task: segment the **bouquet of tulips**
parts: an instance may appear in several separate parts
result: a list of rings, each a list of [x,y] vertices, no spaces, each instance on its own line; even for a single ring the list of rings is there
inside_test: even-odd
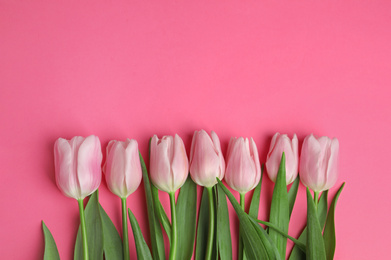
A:
[[[258,219],[263,168],[260,163],[257,147],[252,138],[231,138],[225,158],[222,153],[218,136],[213,130],[210,135],[205,130],[194,132],[189,159],[183,142],[178,135],[159,138],[155,135],[150,139],[149,152],[149,173],[138,148],[137,140],[110,141],[107,147],[106,161],[102,169],[102,154],[99,138],[95,136],[84,137],[75,137],[70,140],[59,138],[54,145],[56,182],[60,190],[67,196],[77,200],[80,213],[80,225],[75,244],[74,259],[129,259],[128,218],[131,225],[138,259],[166,259],[163,232],[167,235],[169,243],[169,260],[195,259],[312,259],[316,260],[333,259],[336,245],[334,217],[337,200],[342,190],[342,185],[329,205],[328,200],[328,191],[337,182],[337,171],[339,144],[337,138],[317,137],[311,134],[304,139],[299,164],[298,140],[295,134],[291,140],[288,136],[277,133],[273,136],[265,165],[268,176],[275,183],[268,222]],[[101,182],[103,170],[108,188],[121,199],[122,209],[122,239],[108,215],[99,202],[97,190]],[[143,179],[150,234],[150,247],[146,242],[135,216],[127,206],[127,197],[137,189]],[[291,213],[294,206],[300,181],[307,187],[307,223],[299,238],[294,238],[288,234]],[[239,220],[238,255],[232,256],[232,243],[227,198],[232,205]],[[44,259],[59,259],[56,243],[48,228],[43,222],[45,241]],[[171,209],[171,218],[168,217],[159,199],[159,190],[168,193]],[[203,186],[200,206],[197,211],[197,185]],[[250,205],[245,205],[245,193],[254,189]],[[230,188],[239,192],[239,202],[222,182],[223,178]],[[289,255],[287,251],[287,239],[292,240],[295,245]],[[88,203],[84,209],[83,200],[89,196]]]

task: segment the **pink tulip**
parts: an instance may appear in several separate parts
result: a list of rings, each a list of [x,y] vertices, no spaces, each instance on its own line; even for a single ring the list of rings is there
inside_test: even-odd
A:
[[[274,182],[276,181],[283,151],[285,152],[286,162],[286,184],[288,185],[293,182],[296,178],[298,174],[298,166],[299,162],[298,149],[298,140],[296,134],[294,134],[292,140],[285,134],[276,133],[273,137],[271,143],[266,162],[266,167],[269,178]]]
[[[184,184],[187,178],[189,169],[188,157],[187,156],[184,144],[181,138],[176,133],[175,137],[171,136],[164,136],[161,140],[155,135],[151,138],[150,151],[150,175],[152,183],[159,189],[169,193],[174,192]]]
[[[54,149],[56,183],[59,188],[66,196],[80,200],[93,193],[99,186],[101,182],[101,169],[102,155],[100,142],[98,137],[92,135],[85,138],[78,136],[75,137],[70,140],[60,138],[55,142]]]
[[[260,180],[261,170],[257,148],[255,143],[251,137],[250,141],[241,137],[239,138],[231,138],[228,148],[227,157],[227,165],[225,175],[225,179],[228,185],[232,188],[240,193],[246,193],[256,187]]]
[[[124,142],[114,140],[110,141],[107,147],[107,154],[106,163],[104,169],[107,184],[111,192],[122,198],[126,198],[138,188],[141,182],[142,174],[137,140],[128,139]]]
[[[225,169],[225,162],[221,151],[220,142],[218,137],[216,133],[212,131],[210,136],[203,130],[199,131],[195,131],[192,142],[190,160],[190,173],[192,180],[196,183],[201,186],[210,187],[214,186],[217,182],[216,177],[218,177],[221,181],[224,177]]]
[[[335,138],[331,139],[325,136],[321,137],[316,137],[311,134],[305,138],[303,144],[301,152],[300,171],[300,177],[303,184],[316,192],[318,192],[330,189],[337,181],[338,173],[337,164],[338,166],[339,141]]]

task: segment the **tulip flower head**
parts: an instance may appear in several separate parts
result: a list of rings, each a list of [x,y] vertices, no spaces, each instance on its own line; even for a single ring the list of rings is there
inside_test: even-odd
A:
[[[324,191],[329,189],[336,183],[338,175],[338,162],[339,144],[338,139],[335,138],[331,139],[325,136],[321,137],[317,137],[311,134],[304,139],[301,152],[300,171],[300,178],[303,184],[316,192]]]
[[[267,157],[265,166],[266,166],[267,173],[270,179],[274,182],[276,181],[283,151],[285,153],[286,163],[286,184],[288,185],[293,182],[296,178],[298,174],[299,157],[298,152],[298,140],[296,134],[294,134],[292,140],[285,134],[276,133],[273,137],[271,143]]]
[[[151,138],[150,149],[150,175],[152,183],[160,190],[170,193],[179,189],[185,182],[188,176],[189,168],[189,163],[184,144],[181,138],[177,134],[174,136],[164,136],[161,140],[155,135]]]
[[[250,142],[247,137],[245,140],[243,137],[237,138],[232,137],[230,140],[228,148],[227,157],[227,165],[225,173],[225,179],[228,185],[232,188],[240,193],[246,193],[256,187],[260,180],[261,170],[257,148],[255,143],[251,137]]]
[[[98,137],[92,135],[85,138],[78,136],[75,137],[70,140],[60,138],[55,142],[54,149],[55,171],[57,186],[66,196],[80,200],[93,193],[99,186],[101,182],[101,169],[102,155],[100,142]]]
[[[217,182],[216,177],[221,180],[224,178],[225,168],[225,162],[221,150],[220,142],[218,137],[216,133],[212,131],[210,136],[203,130],[199,131],[195,131],[192,142],[190,160],[190,174],[193,181],[197,184],[201,186],[210,187],[214,186]]]
[[[122,198],[126,198],[138,188],[141,182],[142,174],[137,140],[128,139],[124,142],[114,140],[110,141],[107,147],[107,156],[104,171],[106,179],[106,182],[111,192]]]

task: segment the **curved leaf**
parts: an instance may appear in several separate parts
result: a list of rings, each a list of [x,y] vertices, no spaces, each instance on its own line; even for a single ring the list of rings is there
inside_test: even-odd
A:
[[[328,190],[322,192],[318,205],[317,214],[321,228],[324,227],[327,214],[327,209],[328,205],[327,201],[328,197]],[[289,258],[289,260],[305,260],[306,258],[305,252],[301,250],[295,245],[293,248]],[[307,236],[307,227],[305,227],[302,232],[298,239],[301,243],[306,244]]]
[[[159,260],[161,259],[165,259],[165,251],[163,237],[161,227],[156,215],[154,208],[153,198],[152,196],[151,185],[145,163],[142,157],[141,153],[139,153],[140,161],[142,169],[144,187],[146,196],[148,220],[150,231],[150,235],[152,250],[153,259]]]
[[[171,225],[170,221],[167,216],[165,211],[159,199],[159,192],[157,188],[151,183],[151,189],[153,201],[153,203],[155,207],[155,212],[157,217],[159,221],[162,225],[169,240],[171,243]]]
[[[243,229],[242,235],[245,252],[248,259],[275,259],[277,256],[272,253],[273,249],[270,245],[266,232],[264,233],[258,231],[253,225],[249,216],[244,212],[235,198],[232,194],[223,184],[219,179],[218,184],[222,189],[227,196],[235,210],[235,211],[238,216],[241,228]]]
[[[177,246],[177,260],[191,259],[193,253],[195,238],[196,229],[197,199],[197,187],[195,183],[194,183],[189,176],[185,183],[181,188],[178,196],[176,205],[177,223],[177,233],[178,237]]]
[[[197,231],[196,246],[195,259],[198,260],[204,260],[205,255],[206,253],[207,241],[208,237],[209,217],[209,204],[208,195],[205,187],[202,192],[202,196],[201,201],[198,218]]]
[[[273,193],[270,211],[270,217],[269,222],[274,224],[281,229],[284,233],[288,233],[289,221],[289,205],[287,189],[286,180],[285,154],[283,151],[282,155],[280,165],[278,172],[277,177],[274,188]],[[287,239],[278,232],[272,229],[269,229],[269,235],[272,240],[275,244],[281,257],[285,258],[286,250]]]
[[[152,260],[152,257],[148,246],[146,243],[138,223],[137,220],[133,214],[130,209],[128,209],[128,213],[133,233],[135,244],[136,245],[137,259],[144,260]]]
[[[311,194],[307,186],[307,231],[306,254],[306,259],[311,260],[326,260],[326,254],[322,234],[322,232],[317,215],[315,205]]]
[[[54,239],[50,231],[47,227],[43,221],[42,222],[42,226],[44,235],[45,247],[43,260],[60,260],[60,258],[56,244]]]
[[[99,203],[99,211],[101,216],[103,231],[103,249],[105,257],[105,259],[114,260],[122,260],[123,258],[123,247],[121,238],[116,228],[111,220],[101,205]]]
[[[221,187],[217,185],[217,231],[216,233],[218,246],[218,250],[221,260],[232,260],[232,244],[230,228],[229,214],[228,209],[226,197]]]
[[[289,217],[291,216],[292,212],[295,202],[297,194],[300,181],[299,174],[292,184],[290,188],[288,193],[289,209]]]
[[[305,252],[305,244],[296,239],[289,235],[285,233],[275,225],[269,222],[264,221],[256,219],[252,219],[257,222],[265,225],[279,232],[280,234],[289,239],[293,242],[298,246],[298,248],[304,252]]]
[[[326,252],[327,260],[332,260],[334,257],[335,249],[336,245],[335,224],[335,214],[336,204],[341,193],[343,188],[344,188],[345,183],[343,183],[339,190],[337,192],[333,199],[328,213],[324,230],[323,238]]]
[[[90,259],[98,260],[103,258],[103,231],[101,218],[99,210],[98,193],[98,189],[90,196],[89,200],[85,209],[85,217],[87,233],[88,249]],[[79,229],[77,235],[74,253],[74,260],[83,260],[83,253],[81,233],[81,229],[79,224]]]
[[[260,199],[262,182],[263,178],[264,165],[262,165],[261,170],[261,175],[260,180],[258,184],[255,188],[253,194],[249,209],[249,214],[251,217],[258,218],[259,210]]]

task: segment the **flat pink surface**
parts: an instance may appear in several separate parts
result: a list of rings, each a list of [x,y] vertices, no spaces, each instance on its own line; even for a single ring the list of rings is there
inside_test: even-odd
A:
[[[225,154],[230,136],[253,137],[259,148],[261,162],[265,161],[271,137],[276,132],[298,135],[300,142],[309,133],[339,138],[340,144],[340,175],[337,186],[345,181],[346,185],[337,206],[336,217],[337,242],[336,259],[386,259],[389,254],[391,201],[389,197],[391,130],[391,1],[125,1],[0,1],[0,174],[0,200],[1,212],[0,259],[42,259],[44,246],[40,220],[45,221],[56,239],[61,259],[72,259],[78,220],[77,202],[62,195],[54,182],[53,146],[55,139],[94,134],[100,137],[103,150],[111,139],[124,140],[128,137],[138,140],[142,155],[146,158],[148,138],[155,134],[180,134],[189,152],[192,134],[195,129],[215,130],[219,136]],[[119,229],[121,225],[119,198],[109,192],[104,180],[99,189],[102,204]],[[142,231],[148,234],[144,190],[141,186],[128,200],[128,204],[140,222]],[[305,211],[305,189],[301,185],[289,233],[296,236],[304,225]],[[265,175],[262,194],[260,218],[267,219],[273,184]],[[237,221],[231,208],[233,237],[237,237]],[[130,231],[131,257],[136,256],[133,239]],[[164,205],[168,210],[168,197],[161,193]]]

